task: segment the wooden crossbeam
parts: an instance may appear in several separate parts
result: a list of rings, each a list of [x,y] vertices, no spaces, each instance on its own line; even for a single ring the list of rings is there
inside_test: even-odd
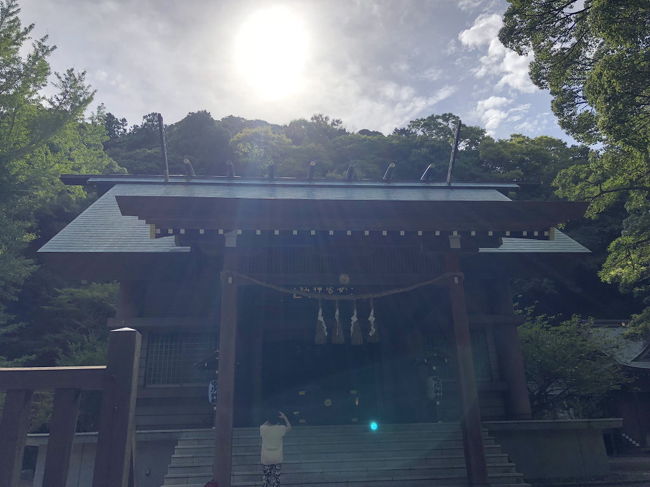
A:
[[[41,390],[69,389],[92,390],[99,390],[103,388],[106,366],[87,366],[83,367],[53,367],[15,368],[0,368],[0,390],[20,389]]]

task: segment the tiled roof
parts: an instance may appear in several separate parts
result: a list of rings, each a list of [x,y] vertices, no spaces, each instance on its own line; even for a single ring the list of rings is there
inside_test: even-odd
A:
[[[189,247],[179,247],[175,245],[174,237],[169,237],[154,239],[150,238],[148,225],[136,217],[122,216],[114,196],[124,193],[125,185],[116,185],[103,195],[63,229],[40,249],[39,253],[94,253],[144,253],[189,251]]]
[[[136,217],[121,215],[115,196],[174,196],[240,198],[337,199],[346,199],[410,201],[508,201],[508,198],[495,189],[484,187],[471,188],[438,186],[357,184],[353,185],[337,184],[320,185],[290,184],[186,184],[179,181],[171,184],[133,182],[114,184],[109,190],[40,249],[39,253],[147,253],[188,252],[190,248],[176,246],[173,237],[151,239],[149,227]],[[481,249],[481,253],[573,253],[589,252],[586,248],[562,232],[556,231],[556,240],[543,240],[504,238],[502,247]]]
[[[170,176],[169,182],[165,183],[164,176],[144,175],[132,175],[120,174],[118,175],[64,175],[60,178],[67,184],[74,185],[86,185],[93,184],[105,187],[110,187],[116,184],[154,184],[206,186],[259,187],[310,187],[333,188],[347,187],[352,188],[375,188],[460,189],[486,189],[517,190],[520,186],[514,183],[494,182],[490,183],[482,182],[453,182],[449,184],[440,182],[406,181],[361,180],[321,179],[303,179],[278,177],[274,179],[264,178],[232,178],[221,176],[196,176],[192,177],[180,176]]]
[[[500,247],[494,248],[481,248],[479,253],[497,253],[501,254],[508,253],[551,253],[555,254],[562,253],[590,253],[588,249],[561,231],[554,229],[555,237],[553,240],[541,240],[517,238],[503,238],[503,243]]]
[[[628,336],[628,329],[623,321],[616,324],[602,324],[596,321],[592,329],[592,333],[604,339],[604,342],[607,348],[605,352],[610,354],[621,364],[629,367],[645,369],[650,369],[650,361],[648,357],[648,352],[650,348],[648,341],[641,339]]]
[[[114,187],[120,187],[120,195],[139,196],[209,198],[247,199],[320,200],[380,201],[509,201],[507,197],[495,189],[487,188],[455,188],[411,185],[412,186],[385,184],[358,184],[352,185],[336,184],[279,184],[267,182],[263,184],[220,184],[144,183],[119,184]]]

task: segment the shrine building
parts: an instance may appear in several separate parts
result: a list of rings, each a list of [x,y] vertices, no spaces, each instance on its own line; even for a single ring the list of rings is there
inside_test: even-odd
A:
[[[542,276],[589,251],[556,227],[582,217],[586,204],[562,201],[524,201],[511,199],[519,187],[515,184],[455,183],[221,177],[193,177],[70,175],[62,181],[97,191],[100,197],[38,251],[45,264],[71,279],[120,282],[118,310],[107,326],[136,328],[143,336],[135,418],[138,434],[138,458],[143,460],[140,485],[203,485],[213,473],[220,486],[256,485],[246,463],[258,454],[255,430],[268,408],[285,411],[294,426],[294,442],[285,446],[285,485],[309,485],[309,472],[325,480],[314,465],[327,455],[290,462],[309,451],[296,444],[318,435],[335,439],[339,450],[348,438],[355,445],[350,454],[373,445],[372,437],[404,443],[403,452],[418,448],[422,438],[449,435],[449,448],[456,448],[461,459],[453,466],[470,485],[521,484],[542,476],[522,455],[521,441],[545,436],[551,426],[532,421],[517,326],[523,321],[513,310],[509,281],[516,277]],[[354,485],[429,485],[434,467],[390,468],[377,465],[377,475],[369,474]],[[602,461],[601,428],[591,421],[589,427],[576,423],[564,429],[591,431],[595,462]],[[353,466],[337,474],[340,482],[357,482]],[[158,435],[166,439],[150,452],[139,445]],[[494,436],[500,443],[511,471],[497,461]],[[392,483],[416,470],[422,483]],[[192,470],[191,456],[204,458],[201,469]],[[216,405],[207,400],[210,381],[216,393]],[[422,460],[432,449],[425,445],[417,459]],[[194,450],[186,440],[199,434]]]

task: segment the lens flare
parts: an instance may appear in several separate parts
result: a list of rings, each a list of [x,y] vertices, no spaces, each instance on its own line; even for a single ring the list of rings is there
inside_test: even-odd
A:
[[[240,74],[251,87],[254,93],[263,99],[272,100],[284,98],[299,91],[303,85],[303,70],[307,59],[308,49],[308,34],[305,22],[292,10],[283,6],[275,6],[256,11],[247,18],[240,28],[235,41],[235,64]]]

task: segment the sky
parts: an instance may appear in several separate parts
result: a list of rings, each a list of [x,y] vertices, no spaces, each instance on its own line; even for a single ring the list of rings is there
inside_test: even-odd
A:
[[[550,95],[531,84],[527,72],[530,59],[506,49],[497,38],[506,2],[499,0],[185,0],[21,0],[23,24],[35,23],[34,38],[46,35],[57,48],[49,60],[55,72],[71,67],[87,71],[87,80],[96,91],[95,104],[103,103],[108,111],[135,124],[150,112],[162,112],[167,124],[178,121],[189,112],[207,110],[217,119],[231,115],[283,124],[318,113],[341,119],[348,130],[372,129],[387,134],[414,119],[447,112],[458,114],[466,124],[482,126],[494,137],[505,138],[514,132],[530,136],[549,135],[572,141],[559,128],[550,109]]]

